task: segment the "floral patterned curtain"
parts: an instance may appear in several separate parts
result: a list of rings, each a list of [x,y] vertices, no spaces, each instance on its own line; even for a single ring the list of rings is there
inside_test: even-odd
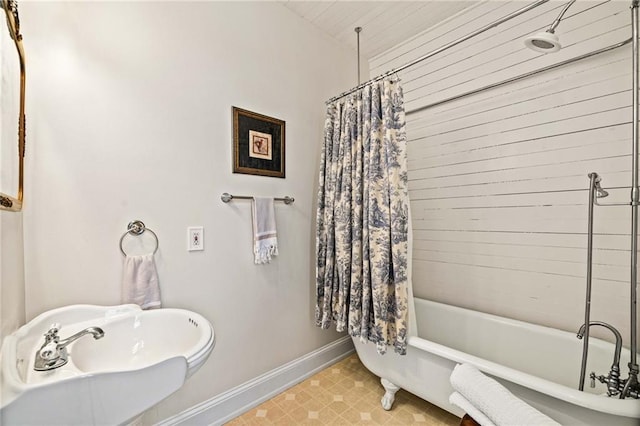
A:
[[[320,168],[318,199],[316,244],[316,325],[328,329],[334,322],[338,331],[346,330],[352,336],[376,343],[378,352],[384,354],[388,345],[392,345],[399,354],[406,354],[408,301],[407,290],[407,264],[408,202],[405,118],[402,89],[397,80],[386,79],[370,85],[328,106]]]

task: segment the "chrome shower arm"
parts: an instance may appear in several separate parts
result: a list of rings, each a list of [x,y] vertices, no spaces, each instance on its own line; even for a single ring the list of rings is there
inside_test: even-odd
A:
[[[547,32],[552,33],[554,33],[562,18],[568,9],[576,0],[571,0],[565,5],[563,9],[559,15],[553,22],[547,31]]]

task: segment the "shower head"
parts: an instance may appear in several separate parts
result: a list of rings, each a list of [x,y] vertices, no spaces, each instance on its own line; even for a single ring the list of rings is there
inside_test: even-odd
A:
[[[558,51],[562,47],[556,34],[555,36],[555,30],[567,10],[576,0],[571,0],[565,5],[560,13],[547,30],[528,37],[526,38],[524,42],[527,47],[533,50],[544,53],[550,53]]]
[[[555,52],[561,49],[561,45],[559,41],[558,36],[553,33],[548,31],[543,32],[527,37],[524,42],[527,47],[533,50],[544,53],[548,53]]]

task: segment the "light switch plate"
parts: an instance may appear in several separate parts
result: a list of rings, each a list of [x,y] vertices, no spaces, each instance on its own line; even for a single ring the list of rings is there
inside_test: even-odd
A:
[[[187,247],[188,251],[200,251],[204,250],[204,230],[202,226],[196,227],[188,227],[187,229],[188,239],[188,243]]]

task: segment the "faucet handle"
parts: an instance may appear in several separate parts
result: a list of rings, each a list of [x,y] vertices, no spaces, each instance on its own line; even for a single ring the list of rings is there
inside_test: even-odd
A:
[[[590,374],[590,388],[594,388],[596,387],[596,383],[595,381],[596,377],[596,373],[592,371]]]
[[[49,329],[44,335],[46,343],[45,344],[52,341],[57,341],[58,338],[59,340],[58,334],[57,334],[61,327],[60,323],[53,323],[50,327]]]
[[[54,323],[50,326],[50,330],[48,331],[55,332],[56,332],[60,330],[61,328],[61,324],[59,323]]]

